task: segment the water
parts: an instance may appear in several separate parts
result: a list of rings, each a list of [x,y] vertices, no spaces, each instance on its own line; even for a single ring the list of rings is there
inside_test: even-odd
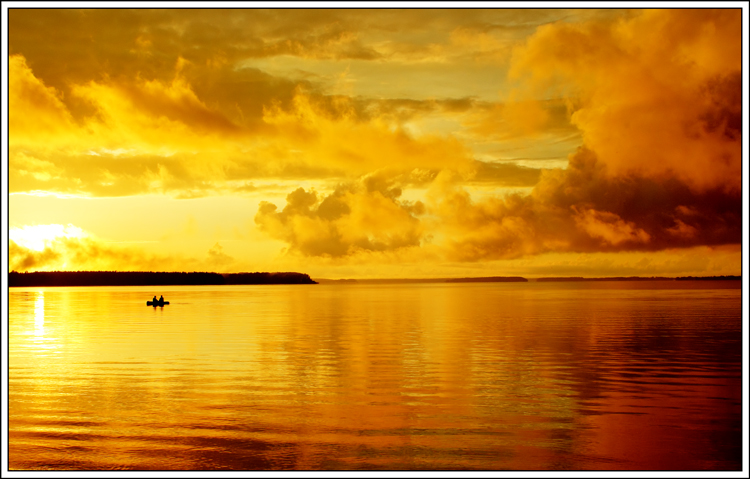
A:
[[[9,289],[9,465],[11,469],[302,470],[741,470],[741,291],[739,282],[668,282],[536,283],[518,283],[24,288]],[[160,309],[145,306],[155,293],[172,303]]]

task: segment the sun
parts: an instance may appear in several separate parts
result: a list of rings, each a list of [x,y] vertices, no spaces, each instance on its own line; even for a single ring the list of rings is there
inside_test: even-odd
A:
[[[88,236],[82,229],[71,224],[64,225],[56,224],[51,224],[47,225],[27,225],[20,227],[11,227],[9,231],[9,239],[13,241],[20,246],[37,251],[43,251],[48,243],[60,238],[82,238]]]

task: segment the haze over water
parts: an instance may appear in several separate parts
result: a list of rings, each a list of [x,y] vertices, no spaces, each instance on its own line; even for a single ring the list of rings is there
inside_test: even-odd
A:
[[[11,469],[308,470],[741,470],[741,286],[739,281],[651,282],[313,285],[27,288],[9,289],[9,465]],[[145,306],[155,293],[171,303],[161,309]]]

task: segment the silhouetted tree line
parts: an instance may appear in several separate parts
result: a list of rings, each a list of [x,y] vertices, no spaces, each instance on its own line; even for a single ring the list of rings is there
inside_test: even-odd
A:
[[[286,272],[282,273],[249,273],[223,274],[208,272],[121,272],[117,271],[39,272],[30,272],[20,273],[15,271],[8,274],[8,283],[10,287],[35,286],[123,286],[146,285],[217,285],[240,284],[316,284],[307,274]]]

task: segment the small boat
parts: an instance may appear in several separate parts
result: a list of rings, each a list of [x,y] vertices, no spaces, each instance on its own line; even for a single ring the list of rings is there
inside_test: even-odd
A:
[[[160,306],[168,305],[170,304],[169,301],[147,301],[147,306],[155,306],[153,307]]]

